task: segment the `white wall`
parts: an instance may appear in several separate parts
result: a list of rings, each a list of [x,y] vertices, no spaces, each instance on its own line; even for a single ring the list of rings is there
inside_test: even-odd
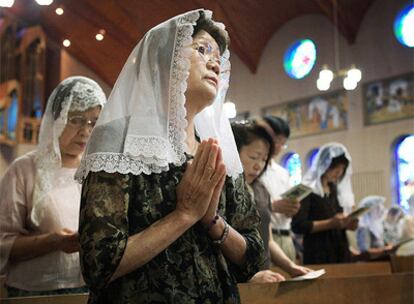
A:
[[[406,0],[376,0],[370,7],[361,24],[355,44],[349,45],[343,36],[339,35],[339,68],[346,68],[355,63],[362,71],[363,77],[357,89],[348,94],[349,104],[349,113],[348,130],[321,135],[310,136],[290,140],[288,151],[296,151],[301,157],[304,164],[308,151],[329,141],[339,141],[347,146],[353,159],[355,193],[358,200],[367,195],[376,193],[387,196],[389,205],[394,197],[391,182],[391,161],[392,157],[391,146],[394,140],[400,135],[414,132],[414,120],[410,119],[372,126],[364,126],[363,115],[362,83],[414,71],[414,50],[403,46],[396,41],[393,32],[393,21],[398,11],[410,2]],[[236,55],[232,55],[232,71],[230,88],[228,98],[236,103],[238,111],[249,111],[253,116],[260,115],[263,107],[320,94],[316,87],[316,80],[323,63],[335,68],[334,32],[332,23],[325,17],[318,15],[308,15],[294,19],[273,35],[264,51],[256,74],[252,74]],[[301,38],[311,38],[317,46],[318,58],[312,73],[300,81],[288,77],[284,71],[282,62],[285,51],[290,44]],[[342,84],[339,80],[333,82],[330,91],[340,89]]]

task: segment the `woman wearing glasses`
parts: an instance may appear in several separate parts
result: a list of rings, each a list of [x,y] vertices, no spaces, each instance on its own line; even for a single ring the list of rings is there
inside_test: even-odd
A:
[[[151,29],[133,50],[118,78],[109,100],[95,129],[76,176],[83,180],[82,197],[79,229],[81,248],[80,252],[84,277],[91,291],[89,303],[240,303],[237,281],[246,281],[258,270],[264,259],[263,244],[258,231],[259,216],[244,183],[241,164],[229,122],[221,109],[229,81],[228,38],[223,25],[212,21],[210,11],[196,10],[175,17]],[[197,142],[195,132],[202,141]]]
[[[73,179],[89,137],[106,99],[103,91],[95,81],[85,77],[70,77],[61,82],[50,96],[42,121],[37,149],[24,155],[13,162],[5,174],[0,184],[0,272],[6,274],[6,284],[9,297],[53,294],[85,291],[79,263],[78,224],[81,186]]]

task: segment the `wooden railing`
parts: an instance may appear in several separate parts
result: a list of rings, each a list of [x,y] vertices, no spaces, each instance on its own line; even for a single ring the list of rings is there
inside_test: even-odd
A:
[[[397,272],[391,272],[391,266],[389,262],[343,264],[325,265],[314,265],[310,268],[318,269],[322,268],[326,269],[326,274],[318,279],[306,281],[290,281],[278,283],[252,284],[253,283],[238,284],[242,304],[303,304],[353,304],[357,303],[366,304],[407,304],[414,303],[414,271],[406,258],[394,257],[400,266]],[[77,294],[75,295],[63,295],[36,297],[1,299],[0,302],[6,304],[87,304],[88,294]]]

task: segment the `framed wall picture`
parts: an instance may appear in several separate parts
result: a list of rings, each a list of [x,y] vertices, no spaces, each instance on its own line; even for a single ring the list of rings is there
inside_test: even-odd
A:
[[[347,96],[344,90],[340,90],[325,94],[302,99],[288,102],[264,108],[263,115],[273,115],[278,116],[286,120],[290,126],[291,134],[291,138],[311,135],[343,130],[347,129],[348,113],[348,101]]]
[[[364,100],[363,104],[364,108],[364,119],[365,125],[370,125],[410,118],[414,118],[414,73],[410,73],[382,80],[374,81],[363,84],[363,96]]]

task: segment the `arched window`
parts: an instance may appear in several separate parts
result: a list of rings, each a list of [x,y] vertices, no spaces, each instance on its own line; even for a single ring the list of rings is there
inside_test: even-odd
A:
[[[398,139],[397,140],[394,146],[394,162],[395,166],[394,170],[395,174],[395,183],[396,195],[398,204],[402,206],[406,211],[409,207],[408,201],[410,198],[414,200],[414,133],[409,135],[403,136]]]
[[[394,33],[399,42],[404,45],[408,47],[414,47],[414,5],[410,4],[402,10],[399,13],[395,19],[394,24]]]
[[[306,164],[308,170],[311,166],[315,158],[315,157],[319,151],[319,148],[314,148],[312,149],[307,153],[306,158]]]
[[[284,58],[284,68],[287,74],[292,78],[297,79],[301,79],[309,74],[313,67],[315,63],[317,54],[316,53],[316,47],[313,41],[309,39],[304,39],[297,41],[290,46],[285,53]]]
[[[10,139],[15,140],[16,138],[16,130],[18,114],[18,97],[16,92],[15,91],[11,94],[12,98],[12,101],[10,106],[8,110],[7,120],[7,132]]]
[[[299,154],[298,154],[294,152],[288,152],[282,159],[282,166],[288,171],[290,178],[290,183],[292,186],[296,185],[300,183],[302,179],[302,171],[301,167],[302,163]]]

